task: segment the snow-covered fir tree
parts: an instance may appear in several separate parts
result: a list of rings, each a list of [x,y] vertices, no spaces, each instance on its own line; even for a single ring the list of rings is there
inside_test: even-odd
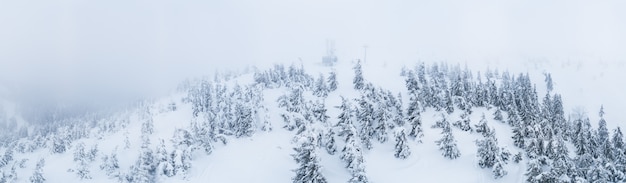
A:
[[[331,92],[337,90],[338,85],[336,72],[335,71],[331,71],[327,80],[328,86],[328,90]]]
[[[319,97],[323,97],[323,98],[327,97],[329,92],[331,91],[329,88],[329,86],[327,86],[326,79],[323,74],[320,74],[320,75],[316,82],[315,87],[313,91],[313,94]]]
[[[297,163],[300,164],[298,168],[293,171],[297,174],[292,179],[294,183],[300,183],[304,182],[311,183],[326,183],[327,181],[325,177],[321,174],[322,168],[319,161],[320,160],[317,154],[316,149],[314,143],[314,138],[308,133],[304,133],[302,137],[299,137],[299,146],[293,149],[297,152],[292,155]]]
[[[31,183],[44,183],[46,180],[44,176],[43,175],[43,168],[45,165],[45,161],[44,159],[40,159],[37,163],[34,171],[32,176],[29,179]]]
[[[475,125],[475,131],[485,137],[489,136],[491,128],[487,125],[487,121],[484,114],[482,114],[481,119],[478,124]]]
[[[82,179],[90,179],[92,178],[90,174],[90,162],[91,162],[88,156],[88,152],[86,152],[85,145],[84,143],[78,143],[74,151],[74,158],[73,160],[77,163],[77,167],[75,171],[79,178]]]
[[[462,113],[460,117],[461,117],[461,119],[453,123],[453,126],[457,127],[462,130],[465,131],[472,131],[472,129],[470,125],[469,113],[465,111],[465,112]]]
[[[411,153],[409,148],[407,139],[406,134],[404,131],[404,129],[401,129],[395,132],[396,145],[395,143],[395,152],[394,156],[397,158],[402,159],[406,159]]]
[[[117,157],[117,153],[114,151],[110,155],[102,157],[102,164],[100,165],[100,169],[104,171],[106,175],[112,177],[116,177],[120,176],[119,167],[120,169],[119,161]]]
[[[450,125],[447,121],[443,120],[444,122],[442,133],[442,137],[441,139],[436,141],[436,143],[441,151],[443,156],[450,159],[455,159],[461,156],[461,154],[457,146],[457,144],[456,140],[453,135]]]
[[[354,89],[357,90],[362,90],[365,86],[362,68],[360,60],[359,59],[353,68],[355,75],[353,81]]]

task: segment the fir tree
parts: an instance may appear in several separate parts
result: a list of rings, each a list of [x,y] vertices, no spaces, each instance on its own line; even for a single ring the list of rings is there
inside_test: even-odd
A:
[[[604,118],[604,110],[603,106],[602,106],[599,113],[600,115],[600,120],[598,123],[598,129],[597,134],[598,144],[601,149],[600,150],[603,155],[607,158],[612,159],[613,157],[612,158],[613,147],[611,147],[612,144],[610,143],[609,138],[609,134],[606,122]]]
[[[481,168],[492,168],[496,163],[500,161],[500,158],[499,153],[500,155],[499,149],[495,135],[492,131],[483,139],[476,142],[478,147],[477,150],[478,163]]]
[[[355,73],[354,80],[353,78],[354,89],[357,90],[362,90],[364,87],[364,81],[363,77],[362,68],[360,60],[359,60],[353,68]]]
[[[327,84],[328,82],[328,87],[329,91],[332,91],[330,92],[337,90],[338,83],[337,82],[336,73],[335,71],[331,71],[329,76],[328,79]]]
[[[375,131],[373,125],[373,119],[372,115],[374,110],[372,104],[367,100],[365,96],[362,96],[358,101],[359,105],[356,112],[356,120],[361,123],[357,125],[360,127],[358,134],[362,143],[366,146],[364,147],[371,150],[372,146],[371,138],[373,138],[375,134]]]
[[[106,175],[111,177],[115,177],[119,176],[119,172],[116,171],[118,171],[120,167],[119,165],[119,161],[115,152],[113,152],[108,156],[104,156],[102,159],[102,164],[100,165],[100,169],[104,171]]]
[[[395,137],[396,135],[395,153],[395,157],[401,159],[406,159],[411,153],[408,145],[407,144],[407,140],[406,135],[404,131],[404,129],[400,129],[400,130],[396,132]]]
[[[191,156],[190,148],[185,148],[184,146],[180,146],[170,154],[170,160],[172,161],[171,163],[173,166],[174,171],[174,175],[181,175],[186,176],[187,172],[188,172],[192,165],[191,162],[192,161]]]
[[[495,179],[498,179],[504,177],[506,174],[507,176],[507,171],[505,170],[504,169],[501,161],[497,161],[494,166],[493,165],[492,172],[493,174]]]
[[[380,101],[379,104],[376,106],[374,115],[373,119],[373,123],[375,123],[376,127],[374,128],[374,132],[377,139],[380,143],[383,143],[387,141],[388,135],[388,128],[393,124],[388,124],[388,119],[386,118],[388,113],[389,112],[386,112],[387,107],[380,104]]]
[[[528,163],[526,173],[525,172],[526,178],[527,176],[526,182],[531,183],[541,183],[542,177],[542,166],[539,160],[537,159],[530,159]]]
[[[237,102],[235,106],[235,112],[236,120],[235,122],[236,126],[235,131],[235,135],[238,137],[244,137],[242,136],[251,137],[254,132],[255,127],[254,124],[253,110],[249,107],[251,106],[247,106],[241,102]]]
[[[448,128],[450,127],[450,123],[447,121],[446,116],[444,113],[441,113],[440,116],[440,120],[438,120],[430,127],[433,128],[441,128],[443,129]]]
[[[490,133],[490,129],[487,124],[487,121],[484,114],[481,117],[481,119],[477,125],[475,125],[475,131],[480,134],[484,136],[484,137],[488,137],[488,136],[491,132]]]
[[[36,167],[33,173],[33,174],[29,179],[31,183],[42,183],[46,181],[46,180],[43,175],[43,169],[42,171],[44,164],[45,166],[45,160],[43,159],[41,159],[37,162]]]
[[[553,83],[552,78],[550,73],[544,73],[545,79],[546,84],[548,93],[550,93],[553,89]]]
[[[131,169],[131,176],[132,182],[148,183],[155,182],[156,169],[155,158],[152,150],[144,146],[141,150],[140,155],[135,164]]]
[[[309,134],[301,138],[300,146],[293,149],[297,152],[292,155],[297,163],[300,164],[298,168],[294,170],[296,176],[292,178],[294,183],[326,183],[327,181],[325,177],[321,173],[322,167],[319,162],[320,161],[315,150],[314,140]]]
[[[161,176],[165,176],[170,177],[174,175],[174,167],[171,162],[169,154],[166,149],[165,144],[163,139],[161,139],[159,145],[157,148],[155,156],[155,161],[157,165],[156,168],[156,175]]]
[[[402,97],[400,93],[399,93],[396,100],[393,101],[393,106],[395,110],[395,113],[392,113],[393,117],[392,117],[394,122],[397,127],[404,127],[405,123],[405,117],[402,106]]]
[[[406,117],[408,122],[410,126],[410,130],[409,135],[410,137],[415,139],[419,142],[421,143],[421,139],[424,135],[423,132],[421,119],[420,110],[417,108],[418,104],[417,98],[412,97],[410,100],[411,100],[411,104],[409,104],[409,108],[407,109],[407,113]]]
[[[595,161],[594,166],[588,167],[587,174],[587,176],[586,176],[589,182],[608,182],[610,177],[610,172],[605,169],[602,162],[599,162],[602,160],[596,160],[596,163]]]
[[[419,87],[417,79],[415,78],[415,74],[411,71],[410,70],[405,81],[406,88],[408,89],[410,95],[413,96],[417,96],[417,92],[419,91]]]
[[[369,181],[365,174],[365,172],[363,168],[360,168],[358,172],[357,170],[354,174],[353,172],[352,175],[350,179],[349,178],[348,183],[369,183]]]
[[[522,129],[520,126],[516,126],[514,127],[513,128],[513,135],[512,137],[514,141],[514,145],[517,147],[524,149],[525,147],[525,142],[523,134]]]
[[[460,120],[453,123],[453,126],[457,127],[462,130],[465,131],[472,131],[472,129],[470,125],[469,113],[465,112],[461,114],[461,118]]]
[[[619,149],[624,149],[626,146],[624,145],[623,134],[619,126],[614,130],[613,134],[612,141],[614,148]]]
[[[449,124],[448,124],[444,126],[442,133],[442,138],[436,142],[442,152],[442,155],[447,158],[451,159],[455,159],[459,157],[461,155],[456,143],[456,141],[451,131],[450,126]]]
[[[76,146],[74,154],[74,158],[73,160],[78,163],[77,165],[78,167],[76,171],[76,173],[79,177],[81,179],[91,179],[89,167],[89,163],[90,163],[87,153],[85,150],[85,145],[84,143],[80,143]]]
[[[498,108],[497,108],[493,115],[494,115],[494,120],[501,121],[503,121],[502,111]]]
[[[1,168],[8,165],[13,159],[13,153],[14,153],[12,148],[7,148],[4,153],[4,154],[0,159],[0,168]]]
[[[150,135],[154,133],[154,124],[151,113],[150,114],[149,109],[146,115],[145,113],[145,120],[143,121],[141,131],[142,129],[142,134],[149,135]]]
[[[522,154],[523,153],[519,152],[513,156],[513,161],[516,163],[518,163],[523,160]]]
[[[335,133],[333,129],[331,128],[330,127],[327,133],[325,133],[325,138],[324,136],[325,141],[325,145],[324,146],[326,150],[330,155],[334,155],[337,150],[336,144],[335,141]]]
[[[340,106],[336,106],[341,112],[338,117],[338,122],[336,125],[340,130],[338,134],[340,136],[345,136],[347,131],[350,129],[348,128],[353,128],[353,124],[352,122],[354,115],[353,116],[353,111],[349,102],[345,98],[341,97],[342,101],[341,105]]]
[[[347,128],[345,135],[346,139],[344,148],[342,150],[340,158],[346,163],[346,168],[351,172],[352,176],[348,182],[369,182],[365,174],[364,159],[362,153],[362,151],[356,138],[356,130],[351,123]]]
[[[320,74],[320,75],[317,81],[316,82],[315,88],[313,92],[313,94],[319,97],[327,97],[330,90],[327,86],[325,76],[324,78],[323,74]]]
[[[448,114],[450,114],[454,112],[454,107],[452,97],[449,91],[447,90],[443,93],[445,93],[445,97],[443,98],[444,104],[443,102],[443,106]]]

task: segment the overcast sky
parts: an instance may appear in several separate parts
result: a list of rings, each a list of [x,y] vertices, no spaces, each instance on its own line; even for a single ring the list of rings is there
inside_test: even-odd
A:
[[[265,63],[303,61],[318,61],[324,53],[326,39],[335,40],[340,58],[348,60],[362,57],[364,45],[368,45],[368,60],[409,63],[421,59],[442,59],[475,62],[483,60],[498,60],[505,62],[511,59],[543,58],[605,60],[623,62],[626,57],[626,1],[547,0],[436,0],[403,1],[399,0],[265,0],[193,0],[177,1],[155,0],[108,0],[104,1],[68,0],[51,1],[37,0],[0,0],[0,75],[5,82],[30,83],[52,88],[72,88],[81,87],[120,90],[147,90],[169,86],[182,78],[211,73],[217,69],[236,68],[246,65],[261,65]]]

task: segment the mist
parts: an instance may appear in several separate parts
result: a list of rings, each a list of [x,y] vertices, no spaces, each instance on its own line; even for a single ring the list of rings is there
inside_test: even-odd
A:
[[[626,54],[626,22],[626,1],[541,0],[517,0],[503,1],[489,0],[467,1],[456,0],[426,1],[323,0],[311,1],[296,1],[280,0],[258,1],[249,0],[233,1],[220,0],[212,1],[141,1],[82,1],[78,0],[44,1],[33,0],[19,1],[1,0],[0,5],[0,81],[7,86],[18,86],[42,94],[54,93],[65,96],[94,96],[154,95],[173,89],[177,83],[186,78],[212,74],[216,71],[235,70],[252,65],[261,66],[273,63],[318,62],[325,51],[326,40],[334,40],[340,60],[347,61],[363,58],[364,52],[363,46],[367,45],[367,60],[375,62],[396,62],[410,65],[419,60],[440,60],[470,63],[499,63],[506,66],[510,62],[526,62],[533,59],[554,60],[574,59],[589,62],[625,62]]]

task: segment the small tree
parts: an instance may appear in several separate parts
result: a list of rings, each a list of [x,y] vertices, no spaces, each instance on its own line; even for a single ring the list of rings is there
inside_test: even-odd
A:
[[[325,135],[324,140],[325,138],[325,148],[327,152],[331,155],[334,155],[337,150],[336,144],[335,141],[335,133],[333,129],[331,128],[329,128],[329,129]]]
[[[327,97],[330,90],[329,89],[326,83],[325,77],[322,75],[324,74],[320,74],[320,75],[317,81],[314,89],[313,94],[319,97]]]
[[[398,131],[397,130],[395,135],[396,137],[395,153],[395,157],[401,159],[406,159],[411,153],[408,145],[407,144],[407,140],[406,135],[403,128]]]
[[[494,113],[494,120],[496,120],[502,122],[503,122],[503,119],[502,112],[498,107]]]
[[[74,154],[74,158],[73,160],[78,163],[76,173],[81,179],[91,179],[89,167],[89,163],[90,163],[87,152],[85,152],[85,145],[84,143],[80,143],[76,146]]]
[[[326,83],[330,84],[328,86],[329,91],[332,91],[330,92],[337,90],[337,85],[338,85],[336,77],[336,73],[335,71],[331,71],[331,72],[328,78],[328,82]]]
[[[43,159],[41,159],[37,162],[36,167],[33,173],[33,174],[29,179],[31,183],[42,183],[46,181],[45,177],[43,175],[43,169],[42,171],[44,164],[45,166],[45,160]]]
[[[461,118],[460,120],[453,123],[453,126],[457,127],[462,130],[465,131],[472,131],[472,129],[470,125],[469,113],[465,112],[461,114]]]
[[[501,161],[497,161],[493,167],[492,172],[494,176],[495,179],[498,179],[504,177],[506,174],[507,176],[507,171],[505,170],[504,169]]]
[[[410,126],[410,129],[409,136],[415,139],[419,142],[421,143],[421,139],[424,135],[423,133],[421,117],[420,113],[418,109],[412,109],[414,110],[410,110],[406,111],[410,113],[407,114],[407,120]],[[417,102],[416,98],[415,100],[410,100],[413,101]],[[411,109],[410,105],[408,109]]]
[[[322,166],[319,163],[319,158],[315,150],[314,139],[310,134],[304,133],[305,136],[299,138],[301,141],[299,146],[293,149],[297,152],[292,155],[297,163],[300,164],[298,168],[294,170],[296,176],[292,178],[294,183],[327,183],[326,179],[321,173]]]
[[[475,128],[476,132],[481,134],[485,137],[489,137],[488,136],[490,133],[490,129],[487,124],[487,121],[484,114],[481,117],[481,119],[477,125],[475,125]]]
[[[444,126],[442,133],[442,138],[436,142],[442,152],[442,155],[447,158],[451,159],[455,159],[459,157],[460,157],[461,154],[457,146],[456,141],[451,131],[449,124],[448,124]]]
[[[364,87],[365,86],[363,77],[362,68],[360,60],[359,60],[355,66],[353,67],[355,74],[353,81],[355,91],[356,90],[362,90]]]
[[[104,156],[102,160],[102,164],[100,165],[100,169],[104,171],[105,171],[106,175],[110,176],[111,177],[115,177],[119,176],[119,172],[116,171],[118,171],[120,167],[119,165],[119,161],[115,152],[113,152],[108,156]]]

